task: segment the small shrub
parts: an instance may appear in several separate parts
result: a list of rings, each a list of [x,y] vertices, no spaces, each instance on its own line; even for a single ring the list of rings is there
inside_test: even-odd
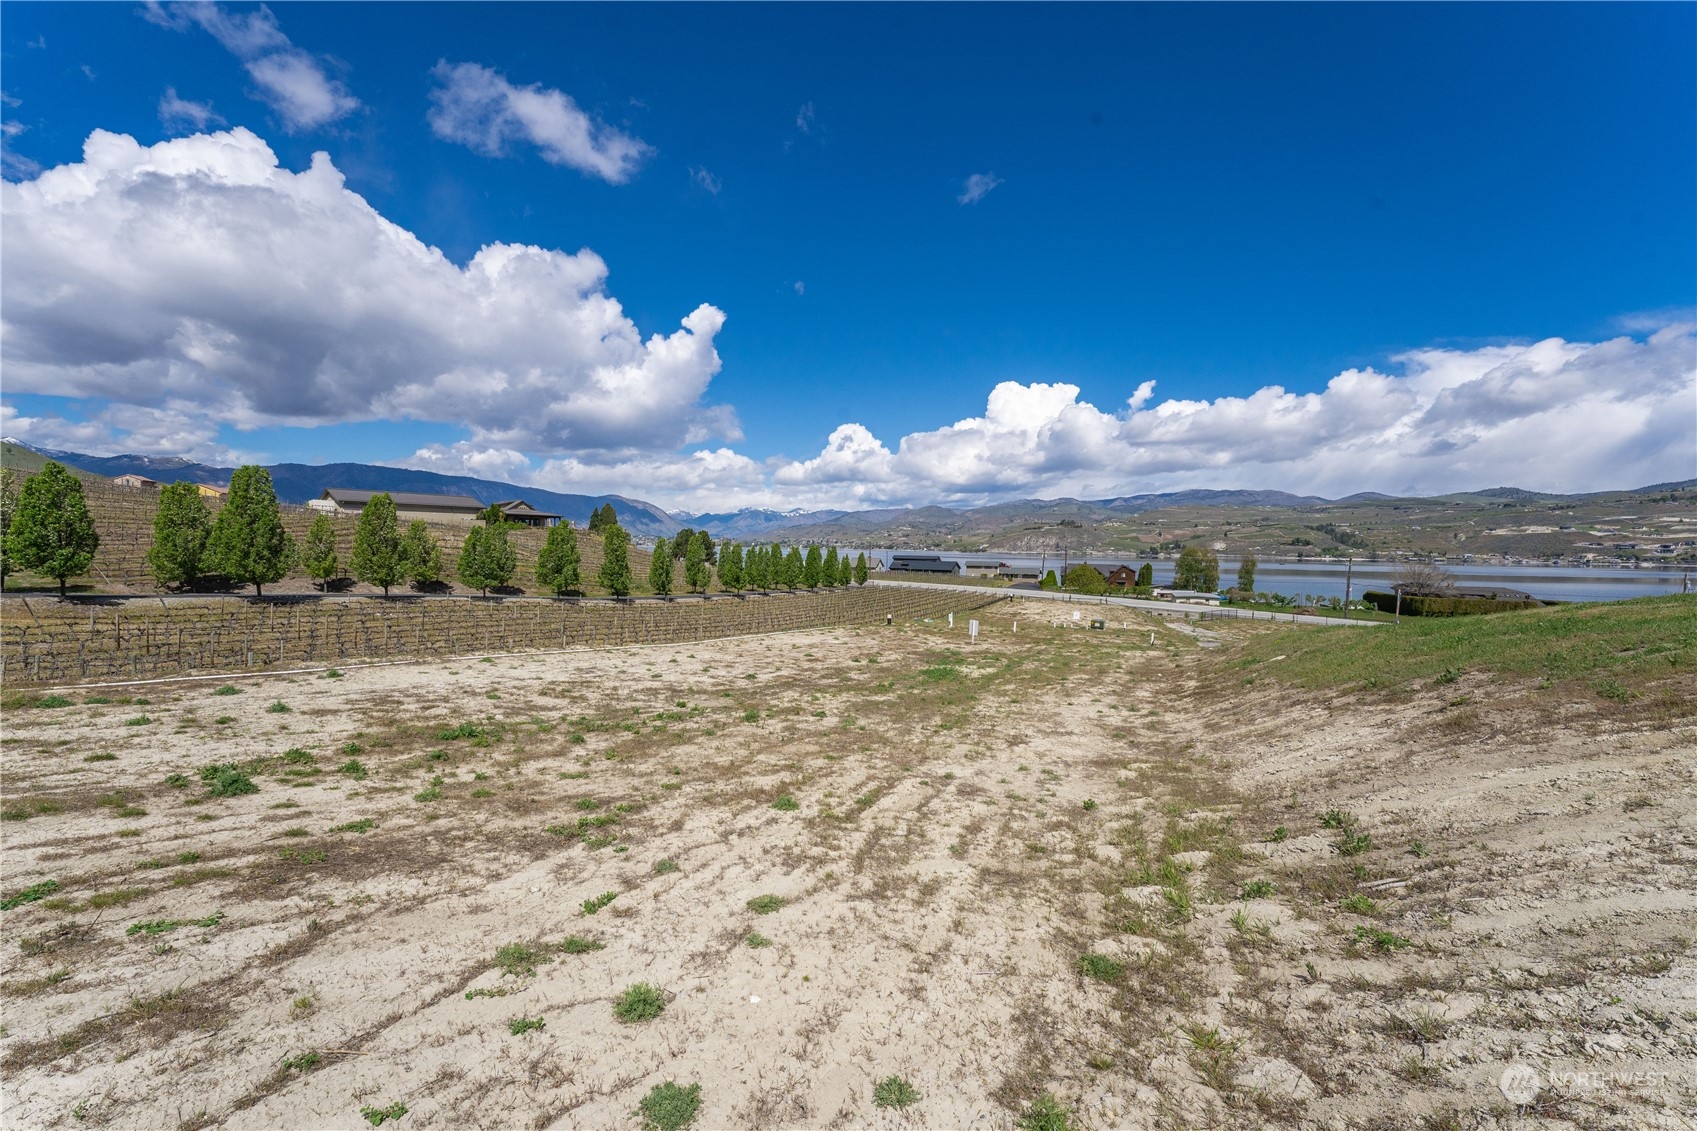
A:
[[[367,767],[356,759],[350,759],[338,767],[338,772],[358,780],[364,780],[367,775]]]
[[[797,801],[791,795],[785,794],[780,796],[772,803],[771,807],[775,810],[789,812],[798,810],[800,807]]]
[[[1071,1113],[1051,1093],[1045,1092],[1036,1099],[1021,1117],[1017,1125],[1018,1131],[1074,1131]]]
[[[429,803],[441,800],[442,792],[438,784],[433,784],[414,795],[414,800],[421,803]]]
[[[293,709],[281,701],[277,700],[268,705],[265,710],[269,713],[288,713]]]
[[[613,1010],[616,1019],[625,1023],[636,1023],[650,1020],[660,1015],[665,1009],[664,996],[659,989],[647,983],[637,983],[627,988],[615,1002]]]
[[[374,1126],[380,1126],[387,1121],[397,1121],[407,1113],[408,1109],[403,1103],[395,1102],[383,1107],[365,1106],[360,1109],[360,1114]]]
[[[1088,953],[1080,957],[1078,963],[1079,971],[1087,977],[1106,982],[1117,981],[1123,973],[1124,967],[1122,963],[1102,955]]]
[[[777,911],[786,905],[786,900],[779,896],[768,894],[755,897],[747,902],[747,907],[758,914],[769,914]]]
[[[335,668],[330,668],[321,674],[319,678],[326,679],[335,679],[342,678],[344,673]]]
[[[1275,886],[1272,882],[1264,879],[1257,879],[1245,884],[1241,891],[1241,898],[1245,900],[1269,897],[1274,894]]]
[[[36,698],[32,705],[37,708],[62,708],[75,705],[72,700],[62,695],[51,694]]]
[[[453,727],[440,730],[436,736],[439,741],[450,741],[462,739],[473,739],[485,737],[486,731],[477,725],[469,723],[462,723]]]
[[[1268,837],[1268,842],[1277,843],[1285,841],[1289,836],[1288,828],[1284,826],[1277,826]]]
[[[576,802],[576,806],[579,810],[590,811],[594,810],[600,807],[600,803],[594,799],[585,797],[580,799]]]
[[[525,943],[513,943],[500,947],[496,952],[494,963],[507,975],[518,977],[533,975],[537,964],[552,961],[543,950]]]
[[[351,832],[361,834],[367,833],[376,826],[375,820],[370,818],[364,818],[335,826],[328,830],[331,833]]]
[[[154,720],[149,716],[145,714],[125,720],[124,726],[140,726],[153,724]]]
[[[670,1080],[652,1088],[637,1105],[646,1131],[680,1131],[694,1121],[699,1109],[701,1088],[698,1083],[683,1087]]]
[[[1388,953],[1412,946],[1412,940],[1382,929],[1358,926],[1354,929],[1353,936],[1356,941],[1369,943],[1375,950]]]
[[[670,874],[679,872],[682,868],[674,861],[667,858],[657,862],[653,867],[653,872],[658,875]]]
[[[111,753],[99,753],[86,756],[83,760],[86,763],[91,763],[112,761],[116,761],[118,756]]]
[[[316,1052],[309,1051],[292,1058],[284,1059],[282,1066],[285,1070],[299,1072],[304,1074],[313,1071],[323,1062],[321,1056]]]
[[[259,788],[249,776],[239,770],[234,765],[225,763],[206,766],[199,771],[200,780],[208,786],[208,796],[222,798],[238,796],[259,792]]]
[[[1354,818],[1346,812],[1335,808],[1324,813],[1320,820],[1321,827],[1327,829],[1343,829],[1353,826]]]
[[[545,1018],[538,1017],[533,1019],[529,1018],[518,1018],[509,1022],[509,1031],[514,1037],[528,1032],[545,1028]]]
[[[751,723],[759,721],[760,715],[759,711],[753,708],[745,709],[742,717],[743,721]]]
[[[178,773],[174,773],[164,778],[164,784],[173,788],[188,788],[192,783],[191,779],[185,775]]]
[[[876,1083],[873,1094],[873,1101],[876,1107],[891,1108],[904,1108],[918,1102],[921,1097],[915,1088],[903,1078],[897,1075],[892,1075]]]
[[[606,892],[599,896],[581,902],[582,915],[593,915],[614,901],[617,897],[617,892]]]
[[[283,861],[306,865],[311,865],[326,862],[329,853],[321,849],[303,849],[284,849],[279,851],[279,856]]]
[[[1371,915],[1376,913],[1378,909],[1375,901],[1364,893],[1354,893],[1341,900],[1339,906],[1341,910],[1358,915]]]
[[[584,954],[604,949],[604,944],[598,941],[581,936],[572,935],[566,937],[559,945],[559,949],[565,954]]]
[[[753,932],[748,935],[745,941],[748,946],[756,949],[768,947],[772,945],[772,940],[762,935],[757,932]]]
[[[49,879],[26,887],[15,895],[0,901],[0,910],[10,910],[28,903],[39,901],[59,890],[60,886],[57,881]]]
[[[232,685],[224,685],[215,689],[211,694],[215,696],[229,696],[242,693],[240,689]]]
[[[1370,834],[1347,828],[1338,844],[1338,851],[1341,856],[1348,856],[1359,855],[1373,848]]]
[[[1083,802],[1082,808],[1086,811],[1093,811],[1098,808],[1098,803],[1092,799],[1088,799]]]

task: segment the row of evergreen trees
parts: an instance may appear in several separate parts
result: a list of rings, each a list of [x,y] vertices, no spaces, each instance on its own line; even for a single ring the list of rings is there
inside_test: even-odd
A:
[[[414,520],[402,531],[396,506],[389,493],[374,494],[357,519],[351,554],[345,564],[339,554],[337,523],[325,513],[316,515],[300,548],[286,529],[268,470],[254,465],[236,469],[223,507],[214,518],[194,483],[163,485],[146,563],[157,582],[190,589],[213,577],[254,586],[258,595],[298,565],[322,587],[346,573],[385,592],[405,582],[422,589],[444,582],[448,574],[441,550],[426,522]],[[87,573],[100,540],[78,479],[61,464],[52,461],[20,485],[12,468],[0,475],[0,579],[18,567],[57,579],[63,596],[68,579]],[[721,587],[729,591],[812,588],[865,584],[869,572],[864,553],[852,563],[834,548],[762,546],[716,545],[706,530],[684,530],[654,546],[648,582],[655,594],[671,594],[677,561],[682,560],[685,585],[692,592],[705,593],[716,567]],[[510,584],[518,562],[503,512],[491,505],[465,537],[452,574],[463,584],[484,593]],[[537,561],[537,583],[558,595],[582,592],[584,581],[576,528],[564,521],[550,529]],[[592,513],[589,529],[602,537],[602,562],[594,580],[615,597],[628,597],[635,585],[629,560],[630,537],[609,503]]]

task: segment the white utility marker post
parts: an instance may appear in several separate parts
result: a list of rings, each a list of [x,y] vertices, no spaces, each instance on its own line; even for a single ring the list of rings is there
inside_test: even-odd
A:
[[[979,621],[972,618],[969,622],[969,637],[971,642],[975,643],[979,633]]]
[[[954,626],[954,615],[951,611],[948,615],[948,626],[952,629]]]

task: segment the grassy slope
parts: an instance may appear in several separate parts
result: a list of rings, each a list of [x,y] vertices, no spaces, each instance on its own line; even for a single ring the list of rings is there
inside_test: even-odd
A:
[[[1235,665],[1255,669],[1257,676],[1311,689],[1342,687],[1393,687],[1451,672],[1485,671],[1500,675],[1637,683],[1697,670],[1697,597],[1669,596],[1618,602],[1573,605],[1472,617],[1407,619],[1399,626],[1347,632],[1284,632],[1260,635],[1246,644]]]

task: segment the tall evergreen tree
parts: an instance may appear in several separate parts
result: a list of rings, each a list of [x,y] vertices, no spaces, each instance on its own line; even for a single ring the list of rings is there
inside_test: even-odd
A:
[[[539,584],[554,591],[557,596],[581,589],[581,560],[575,528],[569,521],[563,520],[550,529],[537,561],[537,575]]]
[[[704,529],[692,537],[685,551],[684,560],[684,570],[686,583],[693,592],[705,593],[710,581],[710,568],[707,561],[707,547],[710,539]]]
[[[1137,577],[1137,586],[1141,588],[1151,588],[1153,585],[1153,571],[1151,563],[1145,562],[1140,566]]]
[[[398,511],[391,495],[385,492],[373,495],[361,512],[355,529],[351,565],[352,574],[361,581],[381,587],[386,597],[392,585],[399,583],[405,575],[398,524]]]
[[[864,586],[868,580],[869,572],[866,556],[864,552],[860,552],[855,560],[853,579],[857,586]]]
[[[319,513],[314,518],[310,526],[301,556],[303,565],[308,575],[317,581],[321,589],[326,588],[328,580],[338,574],[340,564],[336,546],[336,524],[327,514]]]
[[[671,556],[674,561],[682,560],[686,555],[688,545],[694,537],[696,532],[690,528],[684,526],[669,542]]]
[[[164,485],[159,492],[159,505],[155,516],[153,542],[146,556],[149,568],[157,583],[191,588],[202,574],[202,562],[213,522],[196,484],[188,481]]]
[[[1240,562],[1237,575],[1236,588],[1246,593],[1253,593],[1258,562],[1254,554],[1246,554]]]
[[[408,525],[401,542],[401,555],[404,567],[404,575],[414,586],[421,587],[434,584],[442,580],[444,573],[444,565],[441,549],[426,523],[422,520],[413,520]]]
[[[787,589],[793,590],[799,587],[804,581],[804,560],[799,548],[792,547],[783,559],[784,571],[784,584]]]
[[[0,467],[0,585],[11,570],[12,566],[10,554],[6,547],[7,541],[6,537],[20,497],[21,481],[16,469],[11,467]]]
[[[838,563],[838,585],[845,588],[853,584],[853,565],[846,551],[840,557]]]
[[[469,587],[477,589],[486,597],[488,588],[493,582],[488,579],[484,566],[484,540],[489,528],[474,524],[464,539],[456,564],[456,574],[461,582]]]
[[[590,533],[603,533],[608,529],[617,525],[617,516],[613,506],[610,502],[592,511],[588,529]]]
[[[726,590],[733,593],[740,592],[746,583],[742,550],[737,543],[723,543],[719,548],[719,558],[717,570],[721,586]]]
[[[836,547],[832,546],[828,548],[825,554],[821,573],[822,581],[826,586],[835,587],[838,583],[838,555]]]
[[[281,580],[295,564],[295,546],[283,523],[269,472],[263,467],[249,465],[235,469],[228,494],[214,522],[206,553],[207,568],[226,575],[235,581],[254,584],[258,596],[263,596],[263,585]]]
[[[651,589],[656,595],[667,596],[671,593],[675,561],[672,555],[672,545],[663,537],[657,540],[652,553],[648,582]]]
[[[614,596],[621,598],[628,596],[632,590],[633,580],[628,556],[629,544],[629,533],[616,523],[603,530],[603,558],[598,574],[598,583]]]
[[[761,590],[766,589],[765,551],[760,545],[756,544],[749,547],[743,556],[743,579],[747,588]]]
[[[817,589],[823,578],[823,559],[818,545],[810,545],[806,552],[803,564],[802,575],[802,582],[808,589]]]
[[[66,595],[68,578],[87,573],[100,540],[84,498],[83,485],[63,464],[49,460],[40,472],[25,479],[20,490],[16,507],[6,531],[7,555],[12,565],[57,579],[61,598]]]

